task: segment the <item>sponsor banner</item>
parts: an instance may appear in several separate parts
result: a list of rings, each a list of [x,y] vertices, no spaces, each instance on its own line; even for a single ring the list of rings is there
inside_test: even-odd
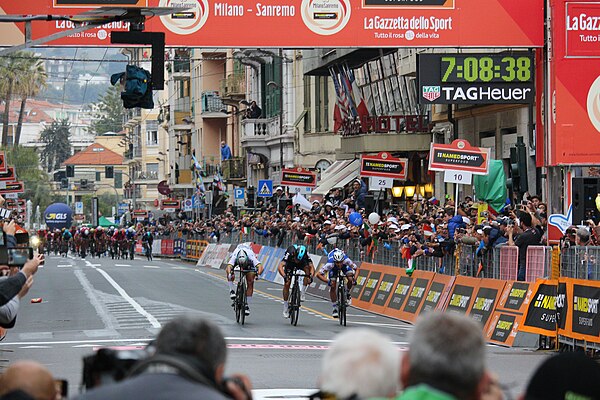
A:
[[[472,305],[468,312],[468,315],[478,322],[482,324],[482,327],[485,331],[491,316],[496,307],[499,298],[502,293],[506,283],[505,281],[490,279],[481,279]]]
[[[361,163],[360,176],[363,176],[389,178],[401,180],[406,180],[407,174],[408,159],[395,158],[389,153],[385,152],[381,152],[375,156],[361,155]]]
[[[0,181],[14,181],[16,178],[15,172],[14,168],[9,166],[6,170],[5,172],[0,172]]]
[[[371,271],[364,285],[364,287],[358,302],[356,304],[360,306],[361,303],[364,303],[363,306],[368,306],[374,296],[377,287],[380,281],[382,276],[382,272],[378,271]]]
[[[490,149],[486,148],[472,147],[469,142],[463,139],[458,139],[449,144],[443,144],[431,143],[429,161],[429,170],[442,171],[450,170],[453,171],[465,171],[480,175],[488,175],[490,155]]]
[[[72,220],[73,213],[70,207],[63,203],[54,203],[47,207],[44,213],[44,219],[47,226],[49,230],[61,229],[64,228],[70,228]]]
[[[148,211],[146,210],[134,210],[131,215],[132,215],[132,218],[137,219],[143,219],[141,220],[148,218]]]
[[[473,302],[475,291],[479,284],[480,279],[469,277],[457,276],[452,288],[444,311],[449,312],[454,312],[462,314],[466,314]]]
[[[566,328],[569,316],[569,304],[572,304],[567,295],[567,282],[565,278],[558,280],[556,302],[556,309],[557,329],[559,334],[566,334]]]
[[[431,282],[435,275],[433,272],[425,271],[416,271],[411,275],[414,279],[413,285],[411,287],[403,309],[398,317],[403,321],[412,322],[416,319],[419,314],[419,311],[426,297]]]
[[[564,279],[567,289],[567,304],[564,306],[569,306],[569,311],[565,317],[568,321],[567,328],[563,334],[574,339],[597,343],[600,343],[600,317],[598,313],[599,309],[600,295],[600,282],[591,280],[568,279]]]
[[[521,314],[525,313],[528,303],[527,299],[530,299],[533,293],[531,289],[532,284],[527,282],[507,281],[497,306],[498,309],[505,310]]]
[[[479,53],[458,53],[417,54],[417,72],[419,97],[420,103],[431,104],[492,104],[505,103],[512,104],[521,103],[530,104],[535,101],[535,64],[532,52],[514,52],[501,54]]]
[[[557,294],[557,288],[558,282],[555,280],[543,280],[539,279],[532,288],[533,294],[531,300],[527,305],[527,310],[524,316],[520,331],[549,336],[556,336],[557,332],[556,298]]]
[[[366,281],[362,294],[357,303],[352,303],[367,310],[379,313],[384,314],[389,299],[394,291],[396,282],[399,276],[405,276],[404,269],[378,264],[362,263],[361,268],[368,268],[371,272]],[[374,285],[374,289],[370,289]]]
[[[284,169],[282,174],[281,185],[291,186],[312,187],[316,187],[316,175],[314,172],[298,167],[299,168],[288,169]]]
[[[484,331],[487,342],[503,346],[511,347],[517,335],[521,322],[522,316],[513,313],[501,311],[495,311],[490,320],[486,330]]]
[[[259,259],[264,267],[262,278],[273,282],[283,283],[283,278],[279,274],[277,269],[280,262],[284,255],[286,249],[263,246],[257,254]]]
[[[427,295],[420,310],[419,315],[438,309],[442,309],[446,302],[446,300],[453,285],[455,278],[456,277],[442,274],[435,274],[427,293]]]
[[[72,0],[38,0],[34,1],[4,1],[1,7],[4,14],[25,15],[76,15],[103,4],[113,9],[111,16],[119,12],[117,6],[191,6],[178,12],[149,18],[145,22],[146,32],[165,32],[167,47],[190,47],[253,48],[276,47],[307,48],[321,47],[326,42],[328,47],[498,47],[542,47],[544,43],[544,0],[486,0],[483,8],[480,0],[364,0],[329,0],[325,2],[310,0],[282,0],[275,2],[225,2],[213,0],[176,1],[168,0],[118,0],[114,1]],[[51,45],[86,46],[110,46],[111,31],[128,31],[129,22],[113,22],[55,40]],[[74,28],[76,23],[69,21],[33,21],[31,33],[34,40]],[[25,42],[25,29],[22,23],[7,23],[0,41],[0,46],[16,45]],[[255,28],[269,25],[269,30]]]
[[[549,94],[545,100],[544,109],[550,111],[545,114],[545,127],[548,132],[548,138],[544,147],[548,147],[546,164],[551,166],[564,165],[596,165],[600,156],[600,80],[600,75],[596,61],[589,58],[600,58],[600,47],[598,42],[600,30],[598,19],[600,15],[600,2],[579,2],[564,0],[551,1],[548,12],[551,23],[549,40],[551,55],[549,59]]]
[[[0,152],[0,173],[4,173],[7,172],[8,164],[7,166],[5,152]]]
[[[351,295],[354,299],[358,299],[362,292],[364,286],[371,271],[370,270],[368,265],[363,264],[359,270],[356,278],[356,282],[351,291]]]
[[[210,243],[205,249],[198,261],[196,266],[210,267],[216,269],[220,269],[223,262],[227,262],[226,261],[230,252],[231,244],[220,244]]]
[[[24,183],[22,182],[2,182],[5,183],[4,188],[0,189],[0,194],[15,193],[23,193],[24,191]]]
[[[169,199],[167,200],[161,200],[160,207],[161,210],[164,210],[170,212],[175,212],[175,210],[180,209],[180,200],[177,200]]]
[[[396,311],[400,312],[402,309],[407,298],[409,294],[410,289],[412,286],[414,279],[412,276],[401,275],[390,298],[389,302],[387,306],[387,313],[391,315]]]

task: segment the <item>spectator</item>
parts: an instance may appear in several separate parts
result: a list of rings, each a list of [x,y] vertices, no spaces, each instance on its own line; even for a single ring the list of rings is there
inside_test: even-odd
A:
[[[261,117],[262,113],[262,112],[261,108],[257,105],[256,101],[252,101],[249,108],[247,110],[246,117],[252,119],[256,119]]]
[[[479,325],[474,321],[466,316],[449,313],[438,313],[434,312],[421,317],[413,330],[408,352],[404,353],[401,368],[401,383],[406,389],[396,400],[421,399],[466,400],[479,399],[486,393],[497,390],[490,374],[486,371],[485,362],[485,342]]]
[[[532,245],[539,245],[540,243],[541,235],[539,231],[532,226],[532,215],[526,212],[521,212],[519,218],[521,233],[514,239],[515,228],[514,225],[508,226],[508,246],[516,246],[519,248],[518,255],[518,260],[517,281],[524,281],[526,278],[526,268],[527,248]]]
[[[462,229],[466,228],[466,224],[463,219],[462,215],[458,214],[455,215],[455,210],[451,207],[445,207],[445,219],[448,226],[448,232],[450,239],[454,240],[454,235],[457,229],[462,228]]]
[[[232,153],[231,148],[227,145],[225,141],[222,141],[221,144],[221,161],[227,160],[232,158]]]
[[[334,395],[336,399],[348,399],[352,398],[365,399],[373,397],[386,398],[391,398],[395,396],[399,386],[400,354],[389,338],[371,329],[363,328],[355,328],[347,331],[337,336],[331,348],[327,350],[322,361],[320,379],[321,397]]]
[[[45,367],[38,363],[33,361],[17,361],[9,366],[0,378],[0,400],[55,400],[57,396],[56,388],[54,379],[52,375]]]
[[[219,328],[211,322],[197,317],[178,317],[164,326],[154,343],[156,350],[154,355],[136,365],[131,373],[132,377],[118,383],[99,387],[82,395],[78,399],[121,399],[125,400],[136,399],[150,399],[161,400],[182,399],[225,400],[230,396],[237,400],[250,399],[248,378],[238,376],[232,380],[225,380],[224,375],[226,356],[226,345],[225,340]]]
[[[587,357],[584,353],[576,352],[571,353],[567,352],[552,356],[540,365],[527,385],[526,391],[523,397],[524,400],[596,400],[600,399],[600,365],[593,360]]]
[[[360,179],[355,179],[352,184],[352,193],[351,198],[353,199],[354,205],[355,210],[366,209],[366,200],[365,198],[367,194],[367,187],[365,183]]]

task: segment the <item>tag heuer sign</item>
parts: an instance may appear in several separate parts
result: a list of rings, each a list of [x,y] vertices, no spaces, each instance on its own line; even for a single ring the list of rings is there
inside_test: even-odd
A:
[[[429,101],[433,101],[440,97],[441,93],[441,89],[440,86],[423,86],[422,93],[423,97]]]
[[[148,217],[148,211],[146,210],[134,210],[132,213],[132,217],[135,218],[140,219],[144,219]]]
[[[4,189],[0,189],[0,194],[11,193],[23,193],[24,191],[24,186],[23,182],[6,182],[6,188]]]
[[[292,186],[316,187],[316,175],[312,172],[301,167],[297,168],[289,169],[283,169],[282,174],[281,185]]]
[[[472,147],[469,142],[463,139],[452,141],[452,144],[437,144],[431,143],[429,159],[429,170],[443,171],[447,170],[464,171],[470,172],[474,174],[487,175],[489,166],[490,154],[490,149],[486,148]]]
[[[407,169],[408,159],[393,158],[390,153],[382,152],[375,156],[361,155],[361,165],[360,176],[379,177],[384,178],[389,178],[401,180],[406,180],[407,176]]]

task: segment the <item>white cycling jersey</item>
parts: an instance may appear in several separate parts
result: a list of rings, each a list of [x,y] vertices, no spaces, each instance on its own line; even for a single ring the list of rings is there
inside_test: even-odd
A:
[[[321,267],[320,272],[322,274],[324,274],[330,271],[335,268],[335,263],[331,262],[328,262]],[[351,259],[347,258],[342,261],[342,266],[345,267],[350,267],[355,270],[358,269],[356,265]]]
[[[261,263],[250,246],[244,243],[242,243],[236,247],[231,256],[227,264],[230,265],[235,266],[238,255],[241,250],[245,251],[249,259],[252,263],[252,267],[256,267]]]

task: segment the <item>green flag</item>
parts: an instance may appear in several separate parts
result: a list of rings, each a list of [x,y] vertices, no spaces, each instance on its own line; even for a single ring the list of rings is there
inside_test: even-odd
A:
[[[506,177],[502,160],[490,160],[489,171],[487,175],[475,175],[473,179],[475,191],[478,200],[486,201],[496,212],[500,212],[506,203],[507,196]]]

